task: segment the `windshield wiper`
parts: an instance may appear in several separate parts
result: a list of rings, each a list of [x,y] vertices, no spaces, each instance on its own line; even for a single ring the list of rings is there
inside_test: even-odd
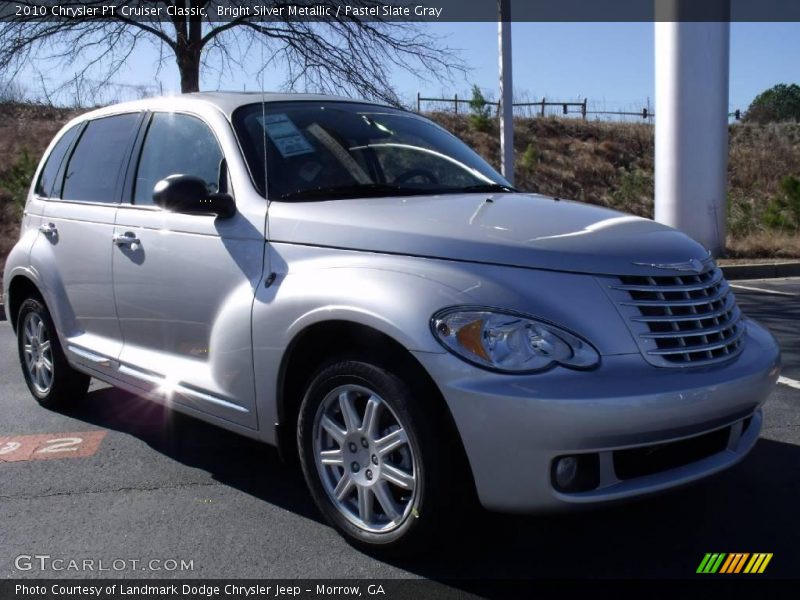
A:
[[[317,200],[372,197],[382,196],[427,195],[478,192],[518,192],[515,188],[507,185],[494,183],[450,188],[428,188],[404,187],[392,184],[376,183],[357,183],[343,186],[324,186],[287,192],[281,196],[281,200]]]
[[[503,184],[493,183],[485,183],[457,188],[457,191],[464,192],[517,192],[520,191],[511,186]]]
[[[404,188],[396,185],[376,183],[366,183],[341,186],[324,186],[285,193],[280,198],[284,200],[323,199],[370,197],[386,195],[406,195],[431,194],[431,190],[415,188]]]

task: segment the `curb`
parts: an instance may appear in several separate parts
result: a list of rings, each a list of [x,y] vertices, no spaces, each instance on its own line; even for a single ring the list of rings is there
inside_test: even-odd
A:
[[[790,261],[786,262],[758,264],[743,264],[720,266],[726,279],[731,280],[758,279],[795,277],[800,276],[800,261]]]

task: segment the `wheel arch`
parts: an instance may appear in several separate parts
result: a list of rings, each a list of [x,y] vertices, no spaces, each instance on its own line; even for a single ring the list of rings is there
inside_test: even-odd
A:
[[[24,274],[18,274],[13,277],[8,287],[7,297],[5,299],[9,321],[13,330],[16,334],[17,326],[18,312],[23,302],[27,299],[33,297],[39,299],[44,303],[44,296],[38,286],[31,278]]]
[[[277,443],[282,456],[289,461],[297,460],[296,428],[303,391],[309,376],[323,364],[335,357],[361,359],[385,368],[390,367],[410,385],[430,397],[432,410],[438,411],[459,449],[467,465],[466,453],[454,420],[440,389],[427,371],[405,347],[393,337],[367,325],[345,320],[334,320],[314,323],[300,331],[289,344],[281,362],[277,384],[278,416]],[[329,350],[334,342],[337,349],[335,354]]]

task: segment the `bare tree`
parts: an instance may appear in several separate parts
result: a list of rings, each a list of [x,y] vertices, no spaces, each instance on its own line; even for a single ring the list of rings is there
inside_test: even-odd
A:
[[[94,18],[63,16],[56,22],[6,13],[0,25],[0,68],[13,76],[25,65],[40,60],[54,61],[74,68],[69,84],[87,79],[89,72],[102,71],[101,81],[109,81],[141,44],[152,43],[159,49],[158,69],[171,59],[177,63],[183,92],[199,91],[201,72],[221,75],[231,68],[262,74],[264,70],[279,65],[287,75],[284,88],[343,94],[353,93],[398,104],[399,100],[390,82],[391,71],[404,70],[424,79],[451,80],[454,74],[467,70],[454,50],[443,45],[416,23],[393,22],[374,16],[369,20],[342,13],[336,18],[336,7],[344,5],[341,0],[149,0],[119,0],[113,16]],[[289,8],[312,5],[331,7],[331,16],[323,20],[303,20],[289,14]],[[60,0],[61,9],[101,7],[109,3],[102,0]],[[282,16],[265,17],[254,15],[254,6],[286,7]],[[152,9],[160,4],[162,18],[131,17],[131,11],[144,8]],[[225,21],[219,21],[217,9],[221,6],[236,9],[251,8]],[[349,0],[349,6],[382,8],[384,0]],[[42,0],[16,0],[15,5],[42,6]],[[178,11],[191,16],[167,16]]]

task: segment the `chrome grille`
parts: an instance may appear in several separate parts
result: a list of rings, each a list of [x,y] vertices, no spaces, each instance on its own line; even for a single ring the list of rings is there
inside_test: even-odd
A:
[[[671,276],[623,276],[605,279],[608,290],[625,318],[645,358],[654,365],[675,367],[704,365],[728,360],[741,352],[745,327],[733,294],[720,269],[711,264],[711,268],[700,274],[682,274]]]

